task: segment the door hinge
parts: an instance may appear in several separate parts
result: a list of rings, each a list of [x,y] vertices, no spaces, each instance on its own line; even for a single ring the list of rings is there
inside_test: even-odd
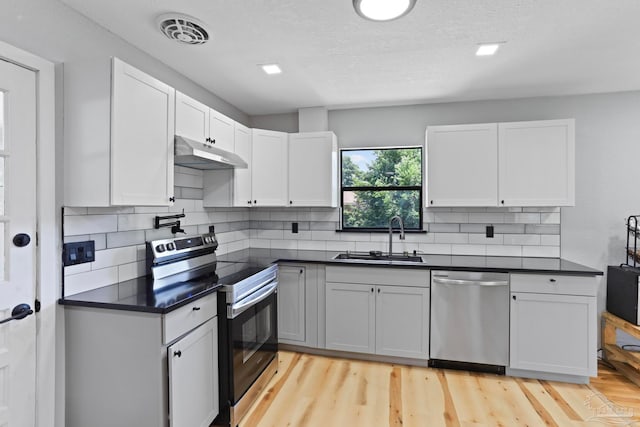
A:
[[[41,302],[37,299],[35,299],[34,304],[34,310],[36,313],[40,312],[41,308]]]
[[[39,245],[39,236],[38,232],[35,233],[36,247],[40,246]]]

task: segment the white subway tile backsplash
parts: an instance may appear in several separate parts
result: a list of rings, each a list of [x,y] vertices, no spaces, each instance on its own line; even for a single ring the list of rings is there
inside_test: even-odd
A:
[[[486,256],[486,245],[461,245],[453,244],[452,247],[452,255],[465,255]]]
[[[469,213],[449,212],[437,212],[434,216],[434,222],[439,223],[469,223]]]
[[[140,277],[145,275],[145,264],[144,260],[139,262],[134,262],[127,264],[123,264],[118,266],[118,281],[120,282]]]
[[[204,196],[203,190],[202,189],[194,188],[182,187],[181,190],[181,198],[189,199],[202,200]]]
[[[506,213],[504,223],[515,223],[536,224],[540,223],[540,213]]]
[[[313,231],[312,229],[312,240],[340,241],[340,233],[338,233],[334,231]]]
[[[349,251],[356,251],[356,242],[340,241],[326,241],[326,251],[336,251],[340,252]]]
[[[116,266],[82,273],[69,276],[65,276],[64,285],[64,291],[67,296],[72,295],[89,290],[94,289],[116,283],[118,282],[118,267]]]
[[[175,173],[174,180],[174,185],[178,187],[187,188],[199,189],[203,189],[204,186],[203,181],[203,175],[198,175],[182,173]]]
[[[559,212],[555,213],[556,212],[552,213],[541,213],[541,224],[560,224],[560,214]]]
[[[501,213],[469,213],[469,223],[492,224],[501,223],[505,223],[505,214]]]
[[[418,245],[421,252],[427,254],[438,254],[451,255],[452,251],[452,244],[422,243]]]
[[[540,244],[543,246],[560,246],[560,236],[558,235],[541,235],[540,238]]]
[[[145,234],[144,230],[137,230],[134,231],[111,233],[106,234],[106,243],[108,248],[112,248],[135,245],[142,244],[145,242]]]
[[[134,212],[130,212],[132,213],[141,214],[156,214],[162,216],[163,216],[167,215],[169,211],[169,207],[153,206],[140,206],[134,208]]]
[[[153,228],[154,224],[154,219],[155,215],[149,213],[145,214],[135,214],[121,215],[117,216],[118,230],[116,231],[144,230]],[[117,230],[109,230],[111,231],[115,231]]]
[[[560,248],[551,246],[522,246],[522,256],[527,257],[560,257]]]
[[[434,242],[438,244],[439,243],[452,244],[465,244],[469,243],[469,235],[464,233],[431,233],[434,237]]]
[[[257,235],[258,238],[263,239],[271,239],[269,240],[277,239],[281,240],[284,239],[284,230],[258,230]]]
[[[94,270],[103,269],[114,265],[118,265],[133,262],[137,260],[137,253],[136,246],[130,246],[119,248],[107,249],[95,252],[95,261],[91,263],[91,269]]]
[[[486,245],[486,256],[512,256],[517,257],[522,256],[522,246],[492,245]]]
[[[176,173],[189,174],[189,175],[202,176],[204,175],[203,171],[198,169],[190,168],[182,166],[177,166],[177,164],[174,168],[174,172]]]
[[[65,276],[78,274],[81,273],[91,271],[91,264],[89,263],[85,263],[81,264],[78,264],[64,267],[64,274]]]
[[[112,207],[89,207],[86,212],[90,215],[99,214],[127,214],[134,213],[134,207],[121,207],[116,206]]]
[[[64,207],[64,216],[81,215],[87,215],[88,209],[89,208],[83,207],[70,207],[66,206],[67,207]]]
[[[318,250],[325,251],[326,249],[326,243],[327,242],[323,241],[303,240],[299,240],[301,241],[298,241],[298,249],[301,250]]]
[[[371,240],[371,233],[351,233],[343,232],[338,234],[340,234],[340,240],[345,241],[351,241],[355,242],[359,241],[364,242],[370,242]]]
[[[271,240],[260,239],[256,239],[250,238],[250,243],[252,248],[263,248],[268,249],[272,246],[270,244]]]
[[[292,209],[287,211],[281,212],[271,212],[270,217],[271,220],[278,221],[296,221],[298,218],[298,213],[294,210]]]
[[[94,248],[96,251],[103,250],[107,248],[106,241],[106,234],[104,233],[100,233],[98,234],[92,234],[90,235],[88,240],[93,240],[94,242]]]
[[[469,244],[494,245],[504,245],[504,236],[500,234],[494,234],[493,238],[486,237],[486,234],[473,234],[469,234]]]
[[[118,215],[76,215],[72,216],[65,216],[64,223],[65,236],[77,235],[97,233],[105,233],[118,231]]]
[[[503,237],[505,245],[540,245],[540,235],[524,234],[505,234]]]
[[[176,199],[173,205],[168,208],[168,211],[172,213],[182,213],[183,209],[185,214],[190,214],[194,212],[205,213],[204,209],[195,210],[196,200],[188,199]],[[202,204],[202,200],[198,201]]]
[[[297,242],[298,241],[292,240],[272,240],[271,243],[271,249],[277,249],[296,250],[298,249]]]

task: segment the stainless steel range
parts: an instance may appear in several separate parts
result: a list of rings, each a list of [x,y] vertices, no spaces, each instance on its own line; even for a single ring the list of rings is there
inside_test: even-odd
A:
[[[277,264],[267,267],[253,266],[222,278],[219,283],[223,285],[218,300],[218,311],[220,315],[219,332],[220,394],[220,414],[215,424],[237,426],[240,421],[276,372],[278,364],[277,351]]]

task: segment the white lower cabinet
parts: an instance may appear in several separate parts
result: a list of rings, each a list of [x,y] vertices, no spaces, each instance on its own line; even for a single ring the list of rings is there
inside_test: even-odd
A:
[[[119,426],[158,427],[209,426],[219,411],[218,336],[216,308],[216,294],[211,294],[165,314],[87,307],[65,306],[66,394],[66,427],[108,427]]]
[[[169,413],[171,426],[191,426],[208,427],[217,415],[219,410],[217,319],[215,317],[169,347],[167,351],[169,380]]]
[[[321,283],[323,284],[322,289],[324,289],[324,266],[312,264],[279,264],[278,271],[278,343],[303,346],[315,348],[324,346],[318,341],[318,326],[319,300],[318,295]]]
[[[585,377],[597,375],[597,329],[596,291],[595,278],[591,277],[516,275],[512,275],[511,281],[510,332],[510,369]]]
[[[428,359],[429,323],[429,270],[411,270],[345,267],[327,267],[326,299],[326,347],[329,349],[409,358]]]
[[[371,285],[339,283],[326,283],[326,347],[330,349],[366,353],[375,353],[375,287]]]

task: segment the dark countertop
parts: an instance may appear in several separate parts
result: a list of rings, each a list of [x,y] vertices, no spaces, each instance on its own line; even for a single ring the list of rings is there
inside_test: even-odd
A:
[[[152,291],[152,278],[141,277],[73,295],[59,300],[61,305],[80,306],[164,314],[218,290],[225,278],[249,266],[268,265],[276,262],[301,263],[315,263],[329,265],[341,265],[364,266],[380,268],[413,268],[437,270],[478,271],[516,273],[578,275],[591,276],[604,275],[601,271],[559,258],[503,257],[498,257],[422,254],[423,263],[411,263],[396,261],[336,260],[332,259],[338,252],[330,251],[282,250],[272,249],[248,249],[218,256],[217,274],[212,274],[201,279],[182,283],[169,289],[158,291]]]
[[[502,257],[480,256],[419,254],[423,259],[423,263],[392,261],[340,260],[333,259],[339,252],[333,251],[287,250],[271,249],[248,249],[217,257],[221,260],[237,261],[242,260],[259,260],[266,263],[279,262],[304,263],[316,263],[330,265],[355,265],[386,268],[424,268],[435,270],[481,271],[538,274],[553,274],[593,276],[602,275],[604,272],[560,258],[512,257]]]

